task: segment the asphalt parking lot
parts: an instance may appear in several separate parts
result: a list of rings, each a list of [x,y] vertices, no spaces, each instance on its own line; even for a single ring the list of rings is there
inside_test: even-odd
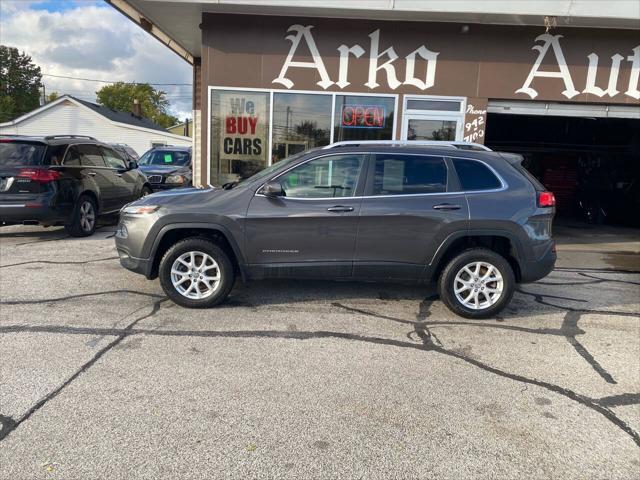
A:
[[[210,310],[183,310],[165,299],[157,281],[151,282],[120,267],[113,244],[113,227],[101,228],[93,238],[71,239],[60,229],[13,227],[0,229],[0,479],[187,478],[343,478],[347,479],[482,478],[632,479],[640,477],[640,274],[595,268],[563,266],[541,282],[520,286],[509,308],[496,319],[479,321],[456,318],[437,300],[431,287],[371,284],[273,281],[237,286],[226,305]]]

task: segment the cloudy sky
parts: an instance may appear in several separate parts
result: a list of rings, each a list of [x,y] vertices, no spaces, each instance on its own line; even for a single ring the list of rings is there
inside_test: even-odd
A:
[[[112,81],[191,84],[192,71],[190,65],[103,1],[97,0],[0,0],[0,43],[26,52],[41,69],[47,94],[53,91],[70,94],[85,100],[95,101],[95,92],[106,83],[60,78],[51,75]],[[182,119],[191,115],[191,85],[176,86],[156,86],[166,92],[171,104],[172,113]]]

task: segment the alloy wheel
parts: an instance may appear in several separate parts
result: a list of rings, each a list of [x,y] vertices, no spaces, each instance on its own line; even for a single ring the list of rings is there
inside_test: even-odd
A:
[[[171,269],[171,281],[175,289],[183,296],[190,299],[202,299],[210,296],[217,290],[221,283],[221,273],[217,262],[209,255],[200,251],[190,251],[179,256],[173,263]]]
[[[474,310],[482,310],[493,306],[500,298],[503,292],[504,282],[500,271],[493,265],[487,262],[478,261],[470,263],[462,267],[458,272],[454,280],[454,292],[458,301],[467,308]]]
[[[96,220],[95,211],[93,205],[90,201],[84,201],[80,207],[80,226],[84,232],[90,232],[93,228],[95,224],[95,218]]]

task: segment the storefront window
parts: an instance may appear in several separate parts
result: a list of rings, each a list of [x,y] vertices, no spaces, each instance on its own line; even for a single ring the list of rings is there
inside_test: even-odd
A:
[[[456,121],[428,119],[408,119],[407,140],[439,141],[456,140]]]
[[[219,90],[212,90],[211,95],[211,139],[210,180],[211,184],[218,185],[247,178],[266,167],[268,163],[269,135],[269,115],[270,109],[268,93],[258,92]]]
[[[272,158],[273,163],[299,152],[315,147],[328,145],[330,141],[331,115],[331,95],[287,93],[273,93],[273,135]]]
[[[390,97],[345,95],[335,95],[334,142],[354,140],[393,140],[393,128],[395,109],[395,103],[394,98]]]

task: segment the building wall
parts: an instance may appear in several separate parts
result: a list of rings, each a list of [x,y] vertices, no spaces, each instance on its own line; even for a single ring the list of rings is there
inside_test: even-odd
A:
[[[39,135],[87,135],[108,143],[124,143],[132,147],[141,155],[149,149],[153,143],[160,143],[172,145],[191,146],[191,138],[165,134],[160,131],[155,132],[131,128],[121,125],[112,123],[103,117],[77,105],[70,101],[63,102],[26,119],[14,125],[6,126],[0,126],[0,134]]]
[[[372,94],[393,94],[399,96],[395,138],[401,138],[404,100],[409,96],[462,97],[469,110],[464,118],[465,134],[480,135],[489,100],[512,100],[566,102],[584,104],[639,105],[640,43],[636,30],[564,28],[546,32],[543,26],[535,27],[342,19],[260,16],[221,14],[204,14],[202,28],[202,136],[201,146],[204,157],[211,156],[206,143],[212,142],[211,150],[221,147],[206,129],[211,114],[207,96],[211,87],[242,89],[265,89],[274,92],[301,91]],[[483,138],[470,138],[481,143]]]

